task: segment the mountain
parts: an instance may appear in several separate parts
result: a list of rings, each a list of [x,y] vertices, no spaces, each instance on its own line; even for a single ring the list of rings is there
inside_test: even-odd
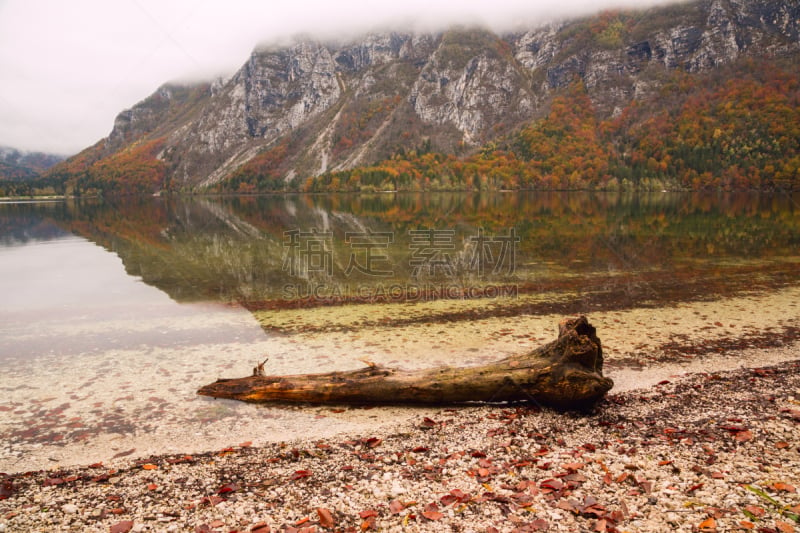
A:
[[[37,178],[39,174],[65,159],[64,156],[39,152],[31,152],[21,151],[13,148],[0,146],[0,180],[27,180]]]
[[[140,103],[119,114],[108,137],[50,170],[48,176],[68,182],[77,192],[95,190],[113,192],[210,191],[422,189],[437,188],[615,188],[620,186],[758,188],[797,187],[800,156],[798,55],[800,51],[800,4],[792,0],[703,0],[638,11],[614,11],[501,35],[479,28],[456,28],[437,33],[379,33],[344,42],[324,42],[304,37],[288,45],[260,46],[231,78],[193,85],[166,84]]]

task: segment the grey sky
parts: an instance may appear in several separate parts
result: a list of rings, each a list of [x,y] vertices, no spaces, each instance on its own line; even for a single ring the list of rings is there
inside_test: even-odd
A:
[[[432,29],[454,23],[481,23],[500,30],[519,23],[535,24],[552,18],[592,12],[606,8],[643,5],[642,0],[457,0],[396,0],[384,3],[373,0],[224,0],[0,0],[0,146],[72,154],[108,135],[117,113],[146,97],[165,81],[231,74],[242,65],[257,42],[269,42],[300,33],[325,36],[355,34],[388,27]]]

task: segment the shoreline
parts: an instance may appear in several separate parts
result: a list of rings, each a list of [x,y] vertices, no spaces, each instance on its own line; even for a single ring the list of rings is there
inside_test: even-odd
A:
[[[786,347],[795,358],[772,366],[670,377],[653,386],[612,393],[590,413],[559,412],[535,407],[491,406],[439,408],[369,433],[271,443],[256,447],[246,442],[209,453],[160,455],[126,461],[15,474],[1,478],[0,531],[256,531],[331,530],[444,531],[700,531],[761,529],[765,531],[799,531],[800,487],[800,361],[797,345]]]

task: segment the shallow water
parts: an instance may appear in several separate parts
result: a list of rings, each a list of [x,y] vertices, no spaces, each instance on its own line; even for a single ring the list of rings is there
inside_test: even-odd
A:
[[[436,198],[266,198],[139,201],[120,205],[75,203],[0,205],[0,391],[0,471],[17,471],[167,452],[194,452],[237,444],[368,431],[436,409],[382,408],[344,410],[310,406],[264,407],[198,397],[194,391],[217,378],[246,376],[267,356],[266,372],[280,374],[353,369],[367,361],[408,368],[446,364],[473,365],[530,349],[555,338],[557,321],[566,314],[587,313],[604,343],[606,370],[620,390],[650,384],[682,370],[709,371],[798,357],[794,346],[800,326],[800,223],[790,197],[612,199],[570,195],[524,198],[447,195]],[[467,248],[480,227],[487,235],[504,236],[514,227],[520,238],[514,264],[482,276],[471,267]],[[285,231],[330,230],[331,274],[310,269],[292,273],[285,261],[292,248]],[[363,262],[367,248],[346,243],[346,233],[365,235],[366,230],[393,235],[393,243],[370,239],[373,273],[345,272],[351,254]],[[416,258],[449,256],[450,275],[411,276]],[[438,246],[423,247],[408,230],[418,227],[453,229]],[[310,287],[327,287],[316,298],[289,299]],[[454,287],[486,297],[447,298]],[[381,268],[394,271],[391,276],[375,275]],[[500,248],[487,246],[496,261]],[[388,286],[403,286],[403,292],[391,293]]]

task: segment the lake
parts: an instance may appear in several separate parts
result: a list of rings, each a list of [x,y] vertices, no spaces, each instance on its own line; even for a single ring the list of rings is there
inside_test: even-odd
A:
[[[336,409],[319,406],[268,407],[197,397],[196,389],[221,377],[245,377],[262,360],[269,375],[355,369],[369,362],[407,368],[478,364],[533,348],[555,338],[559,319],[566,315],[587,314],[603,343],[607,372],[619,390],[651,384],[678,372],[719,370],[798,357],[795,345],[800,333],[800,197],[781,194],[612,194],[515,192],[488,194],[464,193],[230,197],[195,197],[0,203],[0,453],[0,471],[11,472],[167,452],[196,452],[240,444],[365,432],[437,409],[393,407]]]

